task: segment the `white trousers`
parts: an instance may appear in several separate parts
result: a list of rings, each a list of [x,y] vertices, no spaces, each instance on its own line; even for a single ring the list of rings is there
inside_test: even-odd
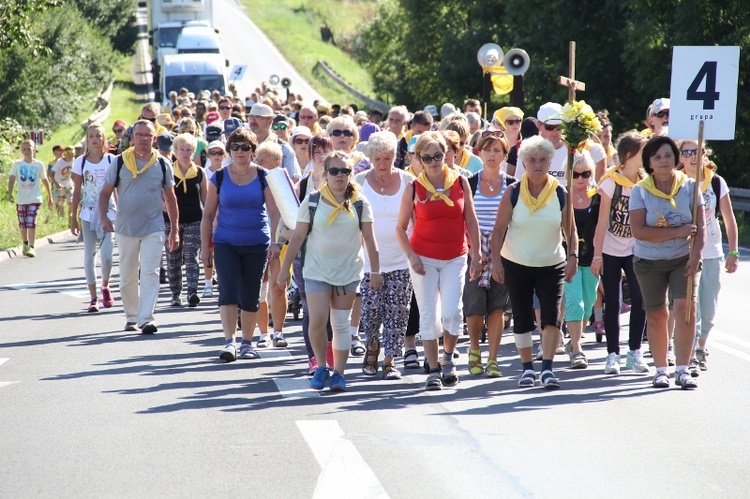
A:
[[[120,262],[120,293],[127,322],[134,322],[139,327],[148,322],[154,322],[153,315],[158,297],[160,284],[159,279],[160,263],[165,237],[164,232],[160,231],[141,237],[133,237],[117,234]],[[139,266],[140,268],[140,285],[139,282]]]
[[[443,329],[453,336],[457,336],[461,333],[463,319],[462,300],[467,264],[466,254],[450,260],[441,260],[420,256],[426,275],[418,275],[410,266],[410,273],[414,291],[420,314],[420,336],[422,340],[434,340],[441,337]]]

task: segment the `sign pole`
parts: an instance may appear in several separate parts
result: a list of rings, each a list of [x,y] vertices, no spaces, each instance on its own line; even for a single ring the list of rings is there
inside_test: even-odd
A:
[[[702,180],[703,166],[704,130],[704,120],[699,120],[698,147],[698,156],[693,197],[692,214],[692,222],[695,223],[698,217],[699,203],[698,204]],[[695,297],[693,293],[694,274],[687,275],[687,296],[689,300],[687,304],[685,318],[685,325],[691,322],[692,313],[695,302]],[[689,248],[689,259],[692,254],[696,235],[691,236]]]

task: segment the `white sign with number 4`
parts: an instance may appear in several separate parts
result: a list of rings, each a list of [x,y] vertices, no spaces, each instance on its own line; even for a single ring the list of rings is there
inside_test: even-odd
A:
[[[735,131],[740,47],[698,46],[675,46],[673,50],[670,98],[669,136],[674,139],[695,139],[698,135],[699,121],[704,120],[704,140],[734,140]]]

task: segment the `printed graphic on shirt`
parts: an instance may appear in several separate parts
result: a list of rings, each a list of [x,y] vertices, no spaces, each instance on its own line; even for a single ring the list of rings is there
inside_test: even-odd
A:
[[[629,196],[620,196],[612,200],[612,204],[609,230],[614,236],[628,238],[632,237],[629,214]]]

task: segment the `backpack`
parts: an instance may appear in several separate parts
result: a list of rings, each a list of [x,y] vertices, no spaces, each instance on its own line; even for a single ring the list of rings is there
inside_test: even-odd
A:
[[[308,227],[307,236],[311,233],[313,225],[314,217],[316,211],[319,203],[321,195],[320,191],[315,191],[308,196],[309,214],[310,221]],[[360,232],[362,228],[362,224],[363,202],[361,198],[352,203],[358,216]],[[305,262],[307,238],[306,238],[300,250],[300,256],[303,266]]]
[[[720,176],[714,174],[711,183],[711,187],[715,195],[716,200],[716,204],[715,215],[717,219],[721,219],[721,212],[719,208],[719,204],[720,196],[721,189]]]
[[[113,188],[115,188],[118,186],[120,179],[120,175],[124,162],[121,154],[117,158],[116,172],[116,176]],[[158,160],[160,164],[162,172],[162,186],[166,185],[166,164],[164,158],[159,154]]]
[[[519,197],[520,181],[508,187],[511,189],[511,202],[513,207],[516,207]],[[561,211],[564,210],[566,202],[565,189],[561,185],[557,185],[556,191]]]
[[[477,172],[468,178],[468,180],[471,190],[473,196],[474,196],[478,187],[478,180],[479,176]],[[505,182],[506,186],[510,186],[518,180],[516,178],[505,174]]]
[[[216,180],[217,197],[219,196],[221,185],[223,181],[225,167],[221,168],[215,172],[214,177]],[[267,170],[262,167],[258,167],[258,177],[260,180],[262,189],[265,189],[268,185],[266,179]]]

